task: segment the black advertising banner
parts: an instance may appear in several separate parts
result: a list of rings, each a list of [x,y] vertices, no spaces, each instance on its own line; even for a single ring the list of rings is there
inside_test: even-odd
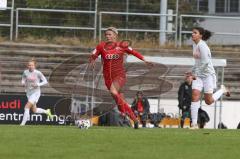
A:
[[[50,124],[61,125],[65,124],[65,120],[69,118],[70,118],[70,114],[71,100],[70,98],[67,98],[55,96],[41,96],[37,104],[37,107],[45,109],[51,109],[51,111],[54,116],[53,120],[51,120],[44,114],[36,114],[31,112],[30,115],[30,120],[26,123],[29,124]],[[23,95],[0,95],[0,124],[20,124],[22,120],[24,111],[24,108],[27,101],[27,97]]]

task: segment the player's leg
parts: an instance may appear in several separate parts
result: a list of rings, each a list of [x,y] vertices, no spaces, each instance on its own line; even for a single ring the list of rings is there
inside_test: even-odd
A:
[[[203,80],[204,90],[204,95],[205,103],[209,105],[210,105],[219,99],[223,94],[230,95],[229,91],[226,89],[224,85],[222,85],[220,89],[213,94],[213,91],[216,87],[216,76],[214,75],[210,75],[212,76],[209,76]]]
[[[49,109],[46,110],[41,108],[37,108],[37,107],[36,105],[40,97],[40,92],[35,92],[37,93],[32,94],[29,99],[30,102],[33,103],[34,103],[31,109],[33,112],[34,113],[42,114],[46,114],[51,120],[53,117],[51,113],[51,110]]]
[[[191,117],[192,121],[191,126],[192,129],[197,129],[198,127],[197,121],[198,119],[198,110],[200,107],[200,103],[201,91],[203,87],[203,83],[201,78],[197,77],[194,81],[193,79],[192,86],[192,94],[191,111]]]
[[[53,117],[53,116],[50,109],[46,109],[38,108],[36,105],[36,104],[32,107],[32,111],[35,113],[40,114],[46,114],[52,121]]]
[[[111,88],[110,90],[111,94],[115,101],[118,107],[119,111],[120,111],[122,116],[125,116],[126,114],[125,105],[124,107],[125,102],[122,97],[121,94],[114,90],[114,88]]]
[[[191,126],[195,129],[196,128],[198,128],[197,119],[198,121],[198,110],[200,107],[200,99],[201,91],[194,89],[192,91],[192,95],[191,110],[191,114],[192,122]]]
[[[121,86],[122,86],[121,83],[120,84],[117,80],[113,82],[112,83],[110,88],[110,92],[113,97],[115,101],[118,106],[120,112],[123,113],[127,113],[132,120],[133,120],[135,125],[133,126],[136,128],[138,128],[138,121],[136,117],[131,108],[124,99],[120,92]]]
[[[25,105],[23,118],[21,124],[19,125],[24,126],[25,125],[30,116],[30,110],[33,105],[31,102],[27,102],[27,104]]]
[[[41,114],[45,114],[51,118],[52,120],[52,116],[51,111],[50,109],[45,109],[47,110],[40,108],[39,108],[35,105],[37,104],[33,105],[32,109],[31,109],[34,113]]]
[[[116,79],[110,82],[110,89],[109,87],[110,92],[114,99],[117,105],[119,110],[122,114],[120,115],[125,115],[126,112],[124,104],[127,102],[125,101],[122,93],[120,93],[121,87],[124,85],[123,80],[124,82],[123,78],[121,81],[121,77],[116,77],[118,78],[114,78]]]
[[[120,112],[125,114],[126,113],[128,114],[130,118],[134,121],[136,120],[136,117],[131,108],[124,99],[120,92],[119,93],[120,87],[119,89],[118,85],[114,84],[112,84],[110,90],[110,91],[118,106]]]

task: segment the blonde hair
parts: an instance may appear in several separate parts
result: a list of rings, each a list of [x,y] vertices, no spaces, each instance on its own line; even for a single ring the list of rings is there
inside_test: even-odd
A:
[[[29,58],[28,63],[33,62],[36,67],[36,65],[37,63],[35,58],[34,57],[30,59]]]
[[[118,34],[118,30],[114,27],[109,27],[105,30],[107,31],[111,31],[115,33],[117,36]]]

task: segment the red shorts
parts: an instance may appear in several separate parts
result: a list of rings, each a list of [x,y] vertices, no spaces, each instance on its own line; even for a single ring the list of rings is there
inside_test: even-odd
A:
[[[121,88],[125,85],[126,79],[125,75],[124,77],[122,76],[117,76],[115,77],[110,78],[108,77],[104,77],[105,83],[105,84],[107,87],[109,91],[112,84],[117,85],[115,86]]]

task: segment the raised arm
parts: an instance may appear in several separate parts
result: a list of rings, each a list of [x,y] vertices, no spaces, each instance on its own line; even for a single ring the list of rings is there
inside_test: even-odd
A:
[[[151,62],[146,60],[145,60],[144,56],[142,56],[139,52],[135,50],[130,47],[127,47],[126,50],[127,53],[132,55],[145,62],[145,64],[146,64],[151,67],[155,65]]]
[[[90,66],[91,64],[94,69],[95,66],[95,62],[96,58],[100,55],[101,51],[101,46],[99,45],[92,51],[92,55],[91,53],[89,60]]]

